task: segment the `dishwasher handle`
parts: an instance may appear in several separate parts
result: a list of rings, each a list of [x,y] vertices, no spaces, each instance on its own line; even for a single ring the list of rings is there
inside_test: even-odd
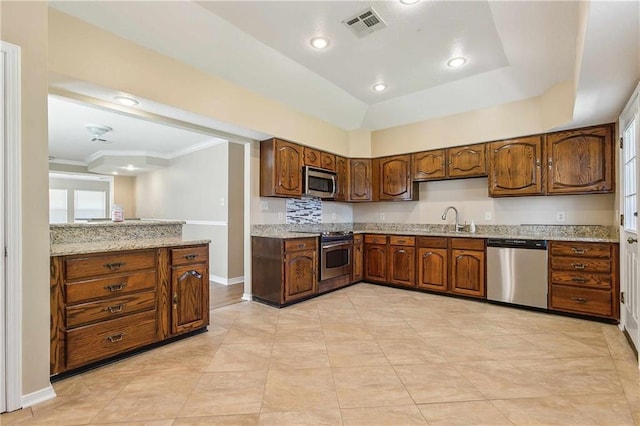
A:
[[[514,239],[492,238],[488,238],[487,241],[487,247],[517,248],[522,249],[547,250],[547,240],[527,239]]]

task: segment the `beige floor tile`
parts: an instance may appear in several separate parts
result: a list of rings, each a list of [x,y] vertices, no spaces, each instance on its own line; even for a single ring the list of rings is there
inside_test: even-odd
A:
[[[196,385],[193,391],[183,406],[178,417],[195,417],[258,413],[260,409],[267,375],[267,371],[243,371],[239,372],[226,372],[204,373]]]
[[[557,333],[533,334],[520,335],[521,337],[539,349],[543,350],[547,353],[555,358],[586,357],[608,356],[608,353],[604,353],[566,335],[559,332]]]
[[[429,345],[426,340],[418,337],[413,338],[399,339],[378,339],[377,342],[380,347],[387,358],[392,365],[415,364],[423,364],[431,362],[444,362],[446,361],[435,348]]]
[[[342,423],[339,409],[329,409],[318,411],[297,411],[283,412],[261,413],[259,420],[259,425],[268,426],[300,426],[341,425]]]
[[[271,358],[270,369],[284,369],[307,368],[320,368],[329,367],[329,360],[324,342],[309,342],[277,343],[274,344]]]
[[[88,424],[96,415],[109,401],[103,400],[98,402],[90,396],[85,398],[77,395],[72,397],[58,397],[32,407],[31,408],[34,417],[21,420],[19,424],[67,425],[76,424]]]
[[[386,320],[388,321],[375,322],[371,321],[366,323],[369,333],[376,339],[386,339],[409,338],[414,337],[416,332],[406,321],[398,321]]]
[[[254,426],[258,424],[259,414],[241,414],[239,415],[213,416],[186,418],[178,418],[173,422],[172,426]]]
[[[506,361],[491,361],[471,362],[454,364],[457,371],[473,384],[487,399],[514,398],[520,398],[546,396],[551,394],[550,390],[544,385],[541,375],[534,372],[527,371],[514,365],[515,360]]]
[[[182,368],[192,372],[196,370],[203,371],[210,362],[219,346],[219,342],[204,334],[190,337],[184,340],[184,344],[176,345],[172,344],[168,344],[158,348],[150,352],[151,356],[145,366],[145,370],[163,370],[167,368]]]
[[[268,374],[267,381],[264,391],[264,397],[262,407],[262,413],[270,412],[327,410],[339,408],[334,384],[331,373],[331,369],[327,368],[317,369],[270,370]]]
[[[123,370],[109,371],[108,369],[103,368],[52,383],[57,396],[80,397],[90,397],[96,401],[111,400],[127,386],[138,374],[138,372]]]
[[[633,418],[622,394],[601,394],[599,395],[590,395],[535,398],[521,399],[497,400],[491,402],[497,407],[516,425],[602,425],[607,426],[614,425],[618,426],[633,425]]]
[[[439,363],[431,363],[427,364],[407,365],[393,367],[416,404],[462,401],[482,400],[484,397],[480,391],[468,380],[457,371],[455,367],[449,364]]]
[[[483,336],[504,335],[510,334],[510,332],[498,323],[478,321],[478,316],[475,314],[468,314],[460,315],[460,314],[447,319],[447,321],[451,324],[453,329],[457,329],[462,335],[473,337]]]
[[[610,355],[614,359],[632,361],[636,359],[630,344],[624,334],[615,326],[611,326],[607,327],[603,327],[602,332],[604,338],[607,343]]]
[[[225,344],[221,345],[205,369],[206,372],[239,371],[268,370],[270,362],[273,343],[256,343],[254,344]]]
[[[344,426],[356,426],[365,425],[369,426],[380,425],[394,426],[403,425],[425,425],[427,424],[419,409],[414,405],[407,405],[403,406],[396,406],[369,408],[345,408],[341,410]]]
[[[413,401],[392,367],[386,366],[375,367],[334,368],[333,373],[337,395],[341,408],[372,407],[403,405],[413,404]]]
[[[0,414],[0,425],[10,426],[18,423],[22,421],[30,420],[33,416],[31,408],[26,408],[11,412]]]
[[[322,327],[326,342],[336,341],[369,340],[373,340],[373,336],[369,332],[364,323],[323,322]]]
[[[354,340],[352,341],[339,341],[327,342],[326,345],[330,363],[332,367],[378,366],[383,365],[391,365],[377,343],[372,340]]]
[[[351,323],[362,324],[363,321],[358,312],[355,308],[351,307],[352,308],[338,308],[334,309],[330,308],[320,308],[319,313],[321,323]]]
[[[429,425],[433,426],[437,425],[452,426],[490,425],[494,426],[503,425],[513,425],[490,401],[472,401],[470,402],[457,402],[434,404],[419,405],[418,407]]]
[[[244,344],[267,343],[273,343],[275,339],[276,327],[276,323],[242,323],[236,322],[232,328],[227,332],[223,341],[223,344]]]
[[[495,360],[510,359],[546,359],[554,357],[546,351],[534,345],[517,335],[495,335],[493,336],[477,336],[473,339],[480,344],[490,352],[490,358]]]
[[[495,359],[495,355],[488,349],[476,340],[467,336],[460,336],[454,335],[450,336],[426,337],[421,334],[429,348],[436,353],[443,359],[453,363],[458,362],[471,361],[490,360]]]
[[[171,426],[174,424],[174,420],[172,417],[171,419],[159,420],[142,421],[126,422],[104,423],[98,423],[102,426]]]

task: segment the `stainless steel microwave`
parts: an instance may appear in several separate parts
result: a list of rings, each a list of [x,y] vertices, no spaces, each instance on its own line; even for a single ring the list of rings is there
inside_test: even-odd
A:
[[[331,171],[319,169],[307,166],[303,168],[304,174],[304,194],[325,199],[334,198],[336,190],[336,173]]]

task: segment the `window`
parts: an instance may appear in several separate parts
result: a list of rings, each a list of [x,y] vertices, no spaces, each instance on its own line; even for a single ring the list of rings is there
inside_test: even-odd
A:
[[[107,217],[106,207],[107,193],[104,191],[80,190],[75,190],[74,217],[75,220],[84,219],[103,218]]]
[[[66,223],[67,221],[68,208],[67,199],[67,190],[61,189],[49,189],[49,219],[50,223]]]
[[[637,198],[636,176],[637,170],[636,136],[637,128],[637,121],[635,116],[628,124],[624,130],[623,141],[623,157],[624,171],[623,169],[624,177],[623,199],[624,205],[624,229],[633,232],[637,232],[637,212],[636,208]]]

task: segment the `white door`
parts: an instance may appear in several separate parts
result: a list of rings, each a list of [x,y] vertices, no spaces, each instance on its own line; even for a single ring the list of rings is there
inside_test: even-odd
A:
[[[623,217],[620,226],[620,261],[621,283],[621,328],[626,331],[637,349],[640,348],[640,330],[639,326],[640,308],[640,288],[638,272],[639,267],[638,220],[637,221],[639,198],[636,192],[639,186],[638,160],[640,129],[640,122],[639,85],[624,110],[619,121],[619,132],[623,142],[619,160],[620,180],[619,190],[620,210]]]
[[[5,131],[5,83],[4,79],[5,73],[5,55],[3,51],[0,51],[0,88],[0,194],[0,247],[2,251],[0,258],[0,364],[0,413],[6,412],[6,356],[7,354],[5,346],[6,340],[6,324],[5,317],[6,295],[6,257],[4,256],[5,238],[5,148],[6,144]]]

